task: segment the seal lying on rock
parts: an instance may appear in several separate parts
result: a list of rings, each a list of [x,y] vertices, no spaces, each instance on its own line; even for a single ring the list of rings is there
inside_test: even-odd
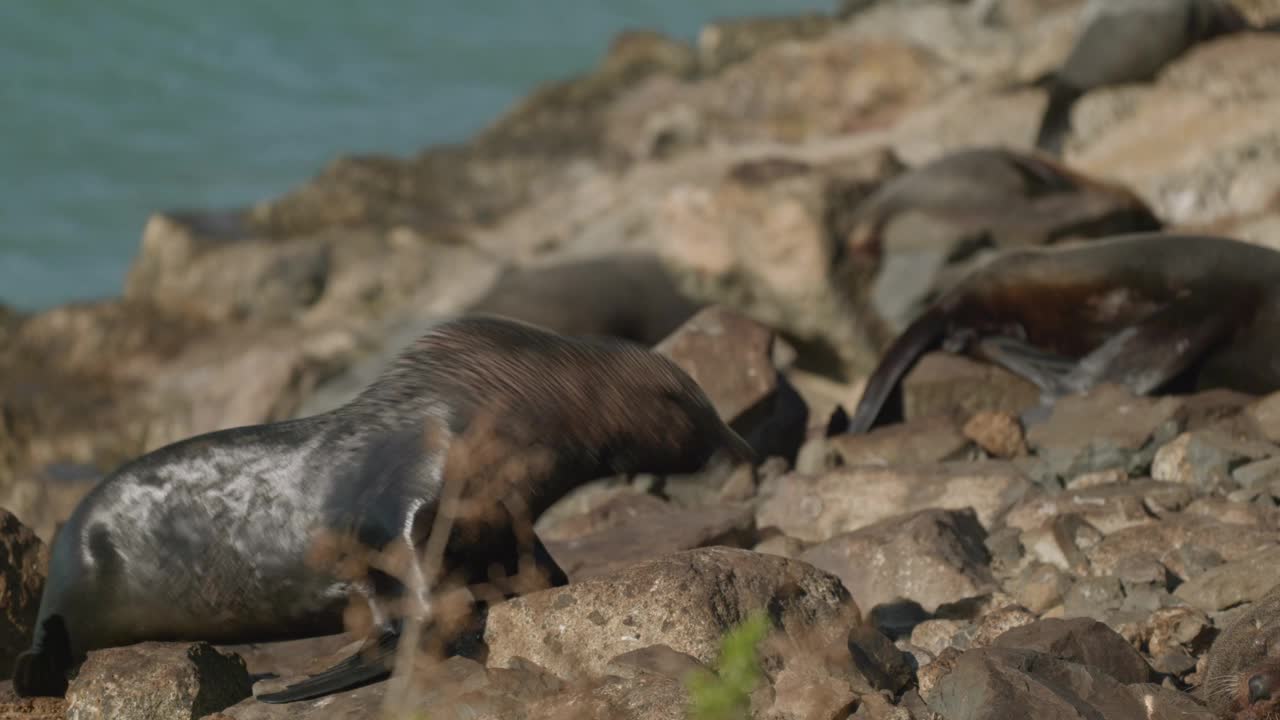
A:
[[[751,448],[722,421],[699,386],[670,360],[641,346],[613,339],[572,339],[522,322],[471,315],[440,324],[418,340],[353,401],[331,412],[282,422],[222,430],[164,446],[121,467],[87,495],[55,538],[33,646],[18,659],[14,683],[20,695],[64,694],[67,672],[92,649],[150,640],[199,640],[238,644],[340,632],[343,604],[353,594],[366,597],[378,637],[341,665],[263,700],[294,700],[326,694],[387,675],[399,632],[392,603],[403,595],[425,604],[419,563],[408,562],[408,581],[371,568],[344,577],[334,563],[315,563],[316,548],[328,536],[348,538],[361,548],[416,557],[450,488],[465,487],[454,497],[483,511],[457,514],[443,554],[443,567],[467,585],[492,580],[494,567],[514,575],[531,547],[534,565],[556,586],[568,580],[530,530],[534,518],[583,481],[621,473],[677,474],[698,471],[714,458],[753,460]]]
[[[1280,388],[1280,281],[1280,252],[1225,237],[1144,233],[1045,248],[1019,249],[992,254],[943,294],[893,341],[872,373],[847,431],[861,433],[874,425],[892,391],[921,354],[937,346],[996,363],[1036,384],[1048,400],[1106,383],[1123,384],[1136,394],[1147,394],[1182,376],[1197,387],[1216,386],[1262,395]]]
[[[1244,720],[1280,720],[1280,586],[1276,586],[1233,622],[1214,642],[1208,654],[1208,660],[1199,690],[1203,699],[1220,717]]]
[[[977,147],[951,152],[894,177],[857,205],[846,223],[834,270],[842,287],[870,286],[870,297],[885,326],[877,339],[886,342],[918,313],[934,277],[980,249],[1048,245],[1074,237],[1092,237],[1160,230],[1162,223],[1135,193],[1121,185],[1090,178],[1040,153],[1021,152],[1001,147]]]
[[[1168,63],[1196,44],[1227,34],[1251,29],[1248,20],[1227,0],[1092,0],[1081,12],[1081,30],[1066,60],[1049,81],[1049,99],[1037,133],[1036,147],[1056,155],[1061,153],[1063,138],[1070,129],[1070,112],[1075,102],[1088,91],[1109,85],[1150,81]]]

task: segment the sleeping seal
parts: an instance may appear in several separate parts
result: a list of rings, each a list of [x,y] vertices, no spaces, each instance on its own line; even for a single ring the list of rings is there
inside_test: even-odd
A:
[[[714,459],[754,460],[748,445],[721,420],[700,387],[671,361],[641,346],[614,339],[574,339],[514,320],[470,315],[434,327],[404,351],[381,376],[349,403],[329,412],[287,421],[215,431],[162,447],[118,468],[83,499],[54,540],[33,646],[18,659],[13,686],[21,696],[64,694],[68,673],[92,649],[151,640],[200,640],[223,643],[257,642],[340,632],[343,606],[350,597],[365,597],[376,629],[362,652],[319,675],[261,700],[286,701],[323,695],[387,675],[400,629],[393,605],[423,588],[375,568],[344,574],[337,563],[315,563],[315,551],[326,537],[348,538],[364,549],[413,556],[427,539],[446,489],[465,487],[456,497],[486,510],[457,515],[443,553],[443,568],[464,583],[492,582],[495,568],[515,576],[529,559],[553,586],[568,581],[530,530],[534,518],[571,489],[594,478],[624,473],[678,474],[697,471]]]
[[[1280,252],[1225,237],[1142,233],[1045,248],[1016,249],[993,253],[945,292],[895,338],[873,370],[847,431],[860,433],[872,427],[902,377],[923,353],[938,346],[996,363],[1038,385],[1047,401],[1105,383],[1123,384],[1137,394],[1148,394],[1181,377],[1196,387],[1223,387],[1260,395],[1280,388],[1280,281]]]

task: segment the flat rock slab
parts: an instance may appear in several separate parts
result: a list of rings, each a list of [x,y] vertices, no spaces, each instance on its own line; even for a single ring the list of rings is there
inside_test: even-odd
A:
[[[662,644],[711,665],[718,654],[722,636],[754,612],[766,610],[787,636],[808,639],[816,635],[831,643],[860,622],[860,611],[838,578],[799,561],[732,548],[703,548],[633,565],[611,575],[591,578],[567,586],[522,596],[491,608],[484,633],[490,667],[505,667],[517,657],[529,660],[562,677],[602,675],[612,657],[651,645]]]
[[[998,587],[988,565],[989,559],[984,544],[986,533],[971,509],[957,510],[925,510],[910,515],[893,517],[855,531],[837,536],[802,553],[799,559],[839,576],[861,608],[867,609],[896,600],[908,600],[918,603],[928,612],[933,612],[939,605],[990,592]]]
[[[992,647],[1019,648],[1044,653],[1062,660],[1066,660],[1101,669],[1114,679],[1126,684],[1148,682],[1151,678],[1151,669],[1142,657],[1126,640],[1105,624],[1088,618],[1057,619],[1049,618],[1011,629],[994,639]]]
[[[1202,572],[1197,558],[1207,555],[1229,562],[1276,544],[1275,533],[1261,529],[1225,523],[1201,516],[1177,513],[1169,515],[1157,522],[1114,532],[1086,551],[1094,575],[1114,575],[1126,559],[1142,554],[1155,558],[1177,576],[1186,579]]]
[[[1206,612],[1214,612],[1261,599],[1280,579],[1280,544],[1274,544],[1234,560],[1210,569],[1180,585],[1173,594],[1189,604]]]
[[[109,720],[135,718],[198,718],[224,709],[251,695],[250,679],[243,660],[239,656],[221,653],[206,643],[185,644],[148,642],[122,647],[92,651],[70,684],[66,697],[68,720]]]
[[[1153,504],[1160,507],[1180,507],[1191,502],[1194,496],[1189,488],[1177,484],[1148,481],[1134,481],[1102,484],[1058,493],[1038,493],[1020,502],[1010,509],[1003,520],[1007,525],[1023,531],[1033,530],[1061,515],[1076,514],[1103,532],[1109,534],[1129,527],[1151,523],[1154,519],[1148,509]]]
[[[816,476],[789,474],[779,479],[768,496],[761,501],[757,514],[757,526],[761,528],[775,527],[790,536],[806,542],[823,542],[841,533],[854,531],[888,518],[930,508],[957,510],[972,507],[981,525],[988,528],[1001,513],[1026,495],[1032,484],[1015,465],[1005,462],[990,461],[969,463],[960,462],[878,468],[866,467],[848,468]]]
[[[48,547],[13,514],[0,508],[0,677],[7,678],[11,675],[17,654],[27,649],[31,642],[48,565]]]
[[[754,543],[755,512],[747,505],[693,508],[667,508],[662,512],[648,512],[627,517],[612,527],[585,536],[559,541],[546,541],[547,549],[573,582],[613,572],[641,561],[655,559],[675,552],[713,545],[748,547]]]

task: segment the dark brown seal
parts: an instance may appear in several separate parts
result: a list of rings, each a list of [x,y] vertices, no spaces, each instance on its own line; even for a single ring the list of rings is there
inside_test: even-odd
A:
[[[375,554],[416,557],[435,521],[443,496],[459,487],[459,508],[443,554],[445,570],[462,585],[498,583],[494,576],[518,576],[529,560],[553,586],[567,581],[531,530],[533,520],[567,491],[593,478],[625,473],[675,474],[697,471],[715,456],[752,459],[750,447],[721,420],[698,385],[668,359],[638,345],[611,339],[574,339],[512,320],[474,315],[442,323],[420,338],[352,402],[333,411],[289,421],[223,430],[187,439],[149,453],[117,469],[80,503],[54,541],[34,644],[18,661],[14,686],[23,696],[65,693],[66,673],[92,649],[150,640],[198,640],[235,644],[340,632],[343,607],[351,596],[364,596],[377,631],[366,650],[330,671],[264,700],[279,701],[314,697],[386,675],[399,633],[397,604],[425,605],[419,563],[406,563],[409,578],[362,566],[354,576],[331,563],[315,563],[316,548],[333,537]]]
[[[838,246],[834,272],[838,286],[849,288],[867,287],[874,308],[872,328],[878,343],[887,343],[920,309],[933,279],[981,250],[1054,244],[1070,239],[1159,230],[1162,224],[1143,201],[1128,188],[1088,177],[1043,154],[998,147],[975,147],[949,153],[894,177],[861,202],[847,218],[837,219]],[[883,322],[884,328],[875,327],[876,320]]]
[[[1280,252],[1225,237],[1147,233],[1041,248],[1012,250],[993,254],[938,299],[894,340],[872,373],[847,430],[859,433],[872,427],[901,378],[924,352],[939,346],[999,364],[1039,385],[1047,401],[1105,383],[1123,384],[1137,394],[1148,394],[1180,378],[1192,387],[1222,387],[1260,395],[1280,389],[1280,304]]]
[[[1223,35],[1250,29],[1249,21],[1227,0],[1092,0],[1081,12],[1081,28],[1071,51],[1061,67],[1049,80],[1049,99],[1037,132],[1036,147],[1056,155],[1061,153],[1064,136],[1070,129],[1070,112],[1076,101],[1088,91],[1109,85],[1150,81],[1167,64],[1195,45]]]
[[[1209,651],[1203,679],[1198,690],[1202,698],[1219,717],[1240,720],[1280,720],[1280,586],[1277,586],[1242,614],[1217,637]]]
[[[626,253],[550,265],[506,270],[495,282],[491,289],[468,309],[469,313],[496,315],[535,324],[566,335],[616,337],[652,346],[667,336],[698,311],[702,306],[682,294],[673,275],[658,257],[650,254]]]

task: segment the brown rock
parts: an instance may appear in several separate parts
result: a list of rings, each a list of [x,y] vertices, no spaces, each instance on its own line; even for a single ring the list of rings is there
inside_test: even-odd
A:
[[[518,656],[531,660],[562,677],[601,673],[610,659],[622,653],[656,644],[664,644],[708,664],[715,660],[723,634],[756,610],[769,609],[777,628],[796,641],[818,635],[830,642],[843,639],[849,628],[860,622],[858,609],[838,579],[802,562],[730,548],[708,548],[684,552],[637,564],[609,576],[591,578],[571,585],[523,596],[491,608],[485,631],[489,666],[502,668]]]
[[[808,472],[822,472],[844,466],[871,465],[923,464],[963,459],[970,443],[959,431],[955,424],[946,418],[935,417],[878,428],[864,434],[843,434],[810,443],[821,443],[822,464],[813,463]],[[806,473],[798,464],[797,469]]]
[[[988,565],[989,559],[983,543],[987,535],[971,509],[961,510],[923,510],[910,515],[892,517],[850,533],[839,535],[804,552],[799,558],[839,577],[861,607],[869,609],[881,604],[903,599],[918,603],[928,612],[932,612],[941,604],[981,594],[996,587]]]
[[[999,458],[1010,458],[1027,453],[1027,451],[1020,422],[1012,414],[986,411],[977,413],[966,422],[963,429],[964,435],[975,442],[988,453]]]
[[[48,548],[34,533],[9,512],[0,508],[0,677],[10,677],[17,654],[29,647],[34,629],[48,566]]]
[[[1072,586],[1072,578],[1056,566],[1043,563],[1036,563],[1026,567],[1016,579],[1006,586],[1019,603],[1034,612],[1041,613],[1061,603],[1064,595]]]
[[[1076,574],[1087,573],[1089,565],[1086,551],[1100,541],[1104,534],[1079,515],[1068,513],[1053,518],[1040,527],[1022,533],[1020,541],[1030,557]]]
[[[705,391],[722,418],[741,434],[763,455],[779,455],[793,457],[804,437],[807,423],[807,408],[791,387],[784,388],[785,380],[773,364],[774,334],[770,329],[742,314],[716,304],[700,311],[654,347],[655,351],[668,356],[690,375]]]
[[[992,643],[993,647],[1028,649],[1044,653],[1060,659],[1098,668],[1124,684],[1149,682],[1152,670],[1139,653],[1119,635],[1104,624],[1088,618],[1064,619],[1046,619],[1011,629],[998,637]]]
[[[223,710],[251,695],[251,684],[244,662],[239,656],[222,654],[206,643],[187,645],[149,642],[123,647],[92,651],[69,686],[67,694],[67,718],[77,720],[137,717],[198,718]]]
[[[591,534],[557,541],[547,540],[545,546],[574,583],[587,578],[610,574],[639,562],[656,559],[676,552],[714,545],[746,547],[754,543],[754,514],[750,506],[720,506],[682,509],[669,507],[660,512],[648,512],[620,519],[612,526]]]
[[[1039,390],[1029,382],[999,367],[943,352],[925,354],[903,379],[902,386],[904,416],[909,419],[941,415],[955,417],[969,417],[985,411],[1015,414],[1036,406],[1039,401]]]
[[[854,531],[891,517],[929,508],[948,510],[972,508],[983,527],[990,527],[995,518],[1027,493],[1030,483],[1013,465],[999,462],[958,463],[907,465],[888,468],[849,468],[815,477],[793,474],[783,476],[760,503],[757,513],[757,525],[761,528],[776,527],[786,534],[806,542],[822,542],[840,533]]]
[[[1024,717],[1027,708],[1035,708],[1035,717],[1049,720],[1097,717],[1120,720],[1147,720],[1152,717],[1208,720],[1213,716],[1182,695],[1150,685],[1123,685],[1099,669],[1062,660],[1030,650],[1006,648],[986,648],[967,651],[955,659],[952,669],[921,693],[930,708],[949,720]]]

